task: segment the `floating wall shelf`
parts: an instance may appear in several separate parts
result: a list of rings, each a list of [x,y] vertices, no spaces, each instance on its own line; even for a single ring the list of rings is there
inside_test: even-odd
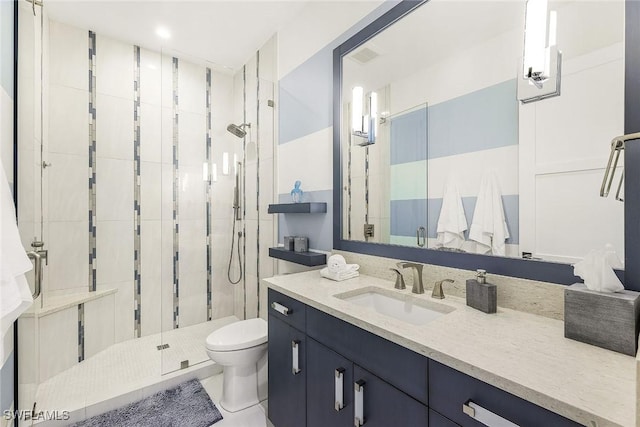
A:
[[[298,213],[327,213],[327,202],[308,202],[306,203],[296,203],[274,204],[270,204],[268,207],[268,213],[270,214],[283,213],[281,214]]]
[[[283,248],[275,247],[277,248],[269,248],[269,256],[272,257],[307,266],[318,266],[326,264],[326,254],[314,252],[296,252],[287,250]]]

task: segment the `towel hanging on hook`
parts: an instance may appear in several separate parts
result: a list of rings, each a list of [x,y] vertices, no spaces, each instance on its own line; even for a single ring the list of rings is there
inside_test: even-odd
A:
[[[637,139],[640,139],[640,132],[615,137],[611,142],[611,150],[610,154],[601,186],[600,193],[600,197],[607,197],[610,191],[621,152],[624,150],[626,141]],[[620,195],[624,179],[624,168],[616,191],[616,200],[621,201],[625,201]]]

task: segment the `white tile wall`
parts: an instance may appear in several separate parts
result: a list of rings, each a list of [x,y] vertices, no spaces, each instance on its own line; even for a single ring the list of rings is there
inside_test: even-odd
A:
[[[162,307],[162,294],[160,289],[162,281],[162,259],[170,259],[170,254],[163,254],[161,221],[155,221],[143,220],[141,223],[141,278],[141,304],[142,308],[141,325],[141,332],[143,336],[150,335],[161,331],[161,313],[162,309],[170,311],[167,307]]]
[[[134,108],[132,99],[126,99],[98,93],[96,103],[97,107],[96,130],[96,134],[97,156],[103,158],[133,160],[134,154],[133,142],[134,138]]]
[[[199,165],[186,165],[180,166],[180,180],[179,209],[180,221],[189,220],[204,220],[206,211],[205,198],[205,181],[203,181],[203,166],[201,161]],[[206,236],[203,233],[201,237]]]
[[[49,221],[81,221],[87,218],[88,207],[87,203],[89,195],[88,184],[88,158],[86,154],[82,155],[60,154],[51,153],[49,156],[49,162],[53,165],[46,170],[49,180],[49,190],[48,194],[49,202]]]
[[[142,102],[140,108],[140,126],[141,160],[149,162],[162,162],[162,156],[161,145],[162,139],[162,133],[165,128],[163,126],[160,106],[154,104]],[[147,99],[143,94],[140,100]]]
[[[132,160],[120,160],[105,158],[99,158],[97,168],[97,214],[98,220],[132,220],[134,203],[133,199],[134,185],[133,177],[134,173]]]
[[[88,221],[49,222],[49,256],[48,269],[49,273],[48,290],[57,290],[73,288],[79,288],[83,291],[88,290]]]
[[[102,36],[98,33],[96,41],[96,85],[97,93],[133,100],[134,88],[133,78],[134,56],[133,46]]]
[[[180,266],[180,279],[185,274],[206,271],[206,244],[205,224],[204,220],[185,220],[181,219],[179,225],[180,229],[179,238]],[[202,297],[206,300],[206,292]]]
[[[88,40],[88,31],[70,26],[54,21],[50,21],[49,39],[50,47],[50,54],[49,75],[51,85],[60,85],[74,88],[82,90],[87,90],[88,86],[88,51],[89,47]]]
[[[196,324],[201,323],[207,320],[206,311],[206,271],[186,270],[180,274],[180,296],[179,300],[180,304],[180,326],[184,327]]]
[[[134,282],[131,281],[116,283],[110,283],[98,286],[99,289],[116,289],[114,305],[114,341],[117,343],[134,338]]]
[[[78,359],[78,310],[77,305],[73,307],[51,314],[40,319],[39,328],[40,345],[39,360],[40,382],[44,381],[76,364]]]
[[[84,334],[85,338],[84,345],[85,359],[90,357],[105,349],[114,343],[114,324],[115,293],[84,303]]]
[[[162,182],[161,177],[162,165],[159,163],[146,162],[144,160],[141,164],[141,191],[140,189],[141,216],[142,220],[161,220],[162,194]]]
[[[134,274],[134,253],[133,230],[133,219],[118,221],[102,221],[98,220],[97,227],[97,251],[98,261],[97,284],[105,284],[133,280]]]
[[[181,60],[179,63],[179,79],[178,83],[179,87],[179,107],[181,111],[196,113],[200,115],[204,115],[206,111],[206,79],[205,68],[201,66]]]
[[[140,56],[140,91],[141,100],[145,103],[151,104],[159,107],[161,104],[161,93],[162,89],[161,85],[162,79],[161,58],[159,53],[145,49],[141,49]]]
[[[187,165],[199,165],[201,168],[205,158],[206,136],[206,122],[204,114],[198,114],[186,111],[181,109],[179,119],[179,163],[180,167]]]
[[[88,132],[89,128],[88,109],[89,96],[86,86],[80,89],[58,85],[50,85],[50,105],[55,106],[49,110],[49,150],[53,153],[59,153],[81,155],[87,156],[88,148]],[[89,65],[85,64],[85,74]]]

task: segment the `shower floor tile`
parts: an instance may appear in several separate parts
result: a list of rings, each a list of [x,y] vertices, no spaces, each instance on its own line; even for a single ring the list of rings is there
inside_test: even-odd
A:
[[[239,320],[235,315],[199,324],[122,342],[114,345],[40,384],[37,389],[36,396],[37,408],[41,411],[70,411],[72,421],[78,421],[124,405],[193,378],[203,379],[221,372],[221,367],[213,363],[207,356],[204,344],[206,337],[213,331],[223,326]],[[41,422],[36,425],[43,426],[67,425],[70,421],[62,422]],[[183,369],[179,369],[183,360],[188,360],[190,367]],[[156,346],[169,343],[169,348],[159,351]],[[21,402],[20,407],[29,407],[25,402]]]

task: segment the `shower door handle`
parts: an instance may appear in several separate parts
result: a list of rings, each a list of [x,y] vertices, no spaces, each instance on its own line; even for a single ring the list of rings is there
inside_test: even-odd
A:
[[[424,247],[426,243],[426,231],[425,227],[422,227],[422,226],[417,228],[416,233],[417,241],[417,245],[420,247]]]
[[[45,250],[41,250],[37,251],[29,251],[26,253],[28,258],[32,260],[34,264],[34,293],[32,294],[32,298],[35,299],[41,294],[42,280],[42,263],[43,259],[46,263],[48,256],[48,252]]]

